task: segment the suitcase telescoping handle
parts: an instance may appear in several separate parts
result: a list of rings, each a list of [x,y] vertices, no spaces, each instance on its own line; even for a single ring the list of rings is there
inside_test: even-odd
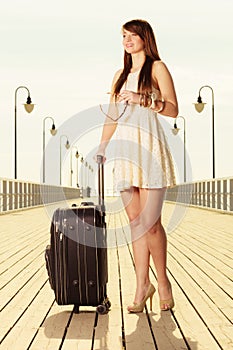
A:
[[[101,155],[97,155],[98,171],[98,203],[104,210],[104,160],[103,162],[104,157]]]

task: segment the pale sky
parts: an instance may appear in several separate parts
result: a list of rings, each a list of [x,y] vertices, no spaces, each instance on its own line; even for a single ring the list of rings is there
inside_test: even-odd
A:
[[[60,136],[64,131],[61,125],[68,125],[70,118],[82,111],[98,108],[99,103],[107,103],[106,94],[109,90],[114,72],[122,66],[123,51],[122,46],[121,27],[126,21],[136,18],[146,19],[154,29],[161,58],[167,65],[173,77],[179,102],[179,115],[185,117],[186,121],[187,152],[191,165],[189,180],[209,179],[212,175],[212,155],[211,92],[208,88],[202,90],[203,101],[207,103],[204,111],[199,115],[191,104],[196,101],[200,86],[209,85],[213,88],[215,100],[216,144],[216,177],[224,177],[233,176],[233,164],[232,159],[233,139],[232,135],[233,125],[232,111],[233,103],[233,33],[232,29],[233,7],[233,0],[207,0],[203,1],[167,0],[162,1],[150,0],[146,2],[138,1],[110,1],[44,0],[39,1],[25,0],[0,1],[0,41],[1,45],[0,66],[1,87],[0,92],[0,140],[1,144],[0,161],[0,177],[13,178],[14,94],[17,87],[23,85],[29,88],[36,109],[30,114],[24,112],[23,105],[27,96],[26,91],[20,89],[17,94],[18,146],[18,178],[29,181],[41,182],[41,178],[43,118],[52,116],[58,129],[56,137],[54,172],[49,178],[52,183],[59,183],[59,154]],[[96,147],[100,136],[101,128],[97,128],[95,135],[90,131],[75,144],[84,156]],[[175,136],[168,132],[167,136],[172,149],[178,158],[183,159],[183,149]],[[64,180],[68,186],[69,160],[63,166]],[[46,143],[51,139],[48,129],[51,123],[47,119],[46,126]],[[178,125],[182,136],[183,121],[178,118]],[[174,120],[164,117],[172,127]],[[182,183],[182,168],[178,177]]]

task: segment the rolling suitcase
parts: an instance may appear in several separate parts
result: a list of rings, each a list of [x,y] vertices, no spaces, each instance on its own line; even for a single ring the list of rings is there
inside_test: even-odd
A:
[[[56,300],[59,305],[75,304],[75,312],[79,312],[79,306],[96,306],[97,313],[103,313],[107,312],[111,305],[107,297],[108,268],[107,262],[106,228],[105,217],[104,194],[104,175],[103,156],[97,156],[98,168],[98,206],[91,202],[84,202],[79,206],[73,206],[70,208],[59,208],[54,212],[50,228],[51,238],[50,245],[46,246],[45,257],[47,270],[51,287],[54,291]]]

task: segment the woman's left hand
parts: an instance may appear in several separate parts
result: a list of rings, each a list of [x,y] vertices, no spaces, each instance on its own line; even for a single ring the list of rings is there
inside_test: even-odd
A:
[[[119,95],[119,99],[118,100],[119,102],[123,101],[130,104],[139,104],[140,100],[140,94],[127,90],[123,90]]]

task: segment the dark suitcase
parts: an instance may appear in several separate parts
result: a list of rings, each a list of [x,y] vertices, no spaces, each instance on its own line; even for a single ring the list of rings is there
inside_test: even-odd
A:
[[[50,245],[46,247],[45,256],[47,269],[51,286],[54,291],[56,300],[59,305],[75,304],[77,313],[80,306],[96,306],[99,313],[105,313],[110,307],[110,303],[107,297],[107,292],[106,287],[108,280],[106,232],[104,196],[103,158],[98,155],[98,202],[98,206],[91,203],[84,203],[77,207],[73,206],[70,208],[59,208],[54,212],[51,227],[51,240]]]

